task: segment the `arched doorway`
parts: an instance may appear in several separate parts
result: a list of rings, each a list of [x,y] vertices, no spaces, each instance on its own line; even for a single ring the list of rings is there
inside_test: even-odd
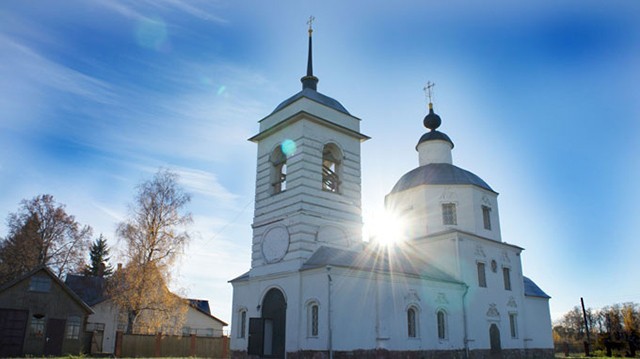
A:
[[[500,331],[496,324],[494,323],[495,324],[491,324],[489,332],[490,336],[490,348],[491,358],[501,358],[501,350]]]
[[[282,292],[279,289],[273,288],[268,291],[263,300],[262,307],[262,317],[264,320],[264,356],[270,358],[284,358],[285,350],[286,316],[286,301]]]

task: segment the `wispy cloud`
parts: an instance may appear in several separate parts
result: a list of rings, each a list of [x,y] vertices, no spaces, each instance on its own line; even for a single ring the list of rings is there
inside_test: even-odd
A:
[[[68,95],[81,99],[103,104],[116,104],[117,98],[110,84],[55,62],[49,59],[30,47],[0,33],[0,76],[3,80],[0,84],[0,93],[4,93],[0,100],[0,110],[4,121],[2,122],[5,126],[18,123],[22,126],[38,120],[38,114],[51,106],[56,106],[55,99],[62,95]]]
[[[176,10],[205,21],[210,21],[222,24],[228,23],[228,20],[216,14],[217,9],[214,8],[216,2],[208,1],[193,1],[171,0],[157,0],[151,1],[139,0],[135,1],[113,0],[98,0],[93,3],[101,6],[106,9],[113,11],[123,16],[134,19],[140,20],[146,18],[151,11],[159,11],[168,13]]]
[[[239,197],[233,194],[220,184],[215,174],[200,170],[191,168],[179,167],[174,169],[173,169],[180,177],[179,182],[186,186],[188,190],[223,201],[232,201]]]

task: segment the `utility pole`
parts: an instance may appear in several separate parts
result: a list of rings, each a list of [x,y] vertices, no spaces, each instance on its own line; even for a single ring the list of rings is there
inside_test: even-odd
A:
[[[582,311],[583,313],[584,323],[587,339],[584,343],[585,356],[589,357],[590,355],[589,349],[590,341],[590,334],[585,307],[583,298],[581,296],[580,300],[581,300]]]

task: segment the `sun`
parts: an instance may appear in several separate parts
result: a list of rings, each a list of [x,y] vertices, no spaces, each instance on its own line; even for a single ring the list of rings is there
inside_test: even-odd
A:
[[[403,241],[405,237],[405,223],[399,216],[392,212],[388,211],[383,211],[366,216],[363,232],[363,237],[373,243],[378,243],[387,246],[393,245]]]

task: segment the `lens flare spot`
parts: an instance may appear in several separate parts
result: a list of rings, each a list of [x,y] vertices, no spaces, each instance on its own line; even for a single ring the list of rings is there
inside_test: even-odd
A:
[[[373,213],[365,222],[364,233],[364,237],[369,239],[369,241],[387,246],[393,245],[404,241],[406,234],[406,225],[403,219],[391,212],[385,211],[382,213]]]
[[[204,86],[208,86],[207,87],[212,85],[212,81],[209,77],[205,76],[201,76],[199,79],[200,83]]]
[[[296,151],[296,145],[294,141],[289,139],[285,139],[281,144],[281,149],[283,153],[284,154],[288,157],[292,156]]]
[[[137,41],[140,46],[156,50],[162,50],[166,48],[167,32],[167,27],[164,21],[159,18],[145,18],[139,22],[136,27],[135,36]]]
[[[217,93],[217,95],[221,95],[225,92],[226,88],[226,86],[222,85],[218,88]]]

